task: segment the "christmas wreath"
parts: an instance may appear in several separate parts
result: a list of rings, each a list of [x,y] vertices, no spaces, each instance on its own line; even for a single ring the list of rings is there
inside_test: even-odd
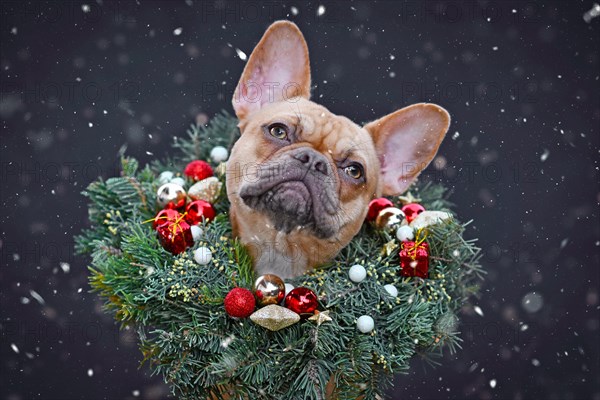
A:
[[[89,215],[92,226],[76,238],[78,252],[91,255],[90,286],[104,298],[106,308],[122,324],[137,328],[143,358],[171,385],[174,394],[181,398],[355,399],[384,397],[385,390],[392,382],[393,374],[406,371],[414,354],[431,360],[445,348],[454,351],[459,345],[457,312],[477,290],[482,271],[478,262],[480,253],[473,240],[463,239],[464,226],[451,215],[446,189],[438,184],[416,183],[405,197],[373,200],[361,231],[331,263],[285,283],[274,275],[255,276],[251,260],[243,246],[232,237],[224,185],[227,148],[237,135],[236,119],[226,114],[216,116],[207,127],[192,126],[187,137],[174,140],[177,157],[140,168],[137,160],[122,155],[122,176],[92,182],[84,193],[90,200]]]

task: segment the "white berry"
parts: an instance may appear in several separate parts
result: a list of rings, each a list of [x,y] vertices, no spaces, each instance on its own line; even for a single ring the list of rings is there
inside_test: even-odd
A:
[[[405,225],[399,227],[396,232],[397,239],[402,242],[409,241],[414,239],[414,233],[413,228],[407,225]]]
[[[396,287],[394,285],[390,284],[386,284],[384,287],[384,288],[390,296],[394,297],[394,298],[398,296],[398,291]]]
[[[357,264],[352,266],[349,270],[349,276],[350,280],[356,283],[362,282],[366,277],[367,273],[366,269],[361,265]]]
[[[285,295],[287,296],[288,293],[295,288],[292,284],[286,283],[285,284]]]
[[[227,160],[228,158],[228,152],[226,148],[222,146],[215,146],[211,151],[210,156],[211,158],[214,163],[219,163]]]
[[[177,184],[183,187],[185,187],[186,181],[181,177],[176,177],[170,180],[172,181],[169,182]]]
[[[360,332],[364,333],[368,333],[372,331],[374,328],[374,321],[372,317],[365,315],[364,315],[357,319],[357,328]]]
[[[202,238],[203,232],[202,228],[196,225],[192,225],[194,226],[191,226],[191,231],[193,239],[196,242]]]
[[[173,179],[174,175],[174,173],[170,171],[163,171],[159,176],[159,178],[158,178],[161,185],[167,183],[168,183]]]
[[[210,262],[212,258],[212,254],[210,250],[206,247],[199,247],[198,249],[194,250],[194,259],[198,264],[202,265],[206,265]]]

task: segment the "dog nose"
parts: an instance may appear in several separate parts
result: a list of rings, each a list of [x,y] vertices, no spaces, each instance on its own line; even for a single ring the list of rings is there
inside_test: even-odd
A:
[[[321,154],[311,149],[302,149],[291,156],[299,161],[310,169],[313,169],[325,175],[328,175],[328,162],[326,158]]]

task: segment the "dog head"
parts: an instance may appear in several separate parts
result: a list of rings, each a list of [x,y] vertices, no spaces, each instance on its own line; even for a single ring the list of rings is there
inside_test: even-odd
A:
[[[445,110],[433,104],[416,104],[397,111],[364,126],[357,125],[346,117],[333,114],[324,107],[310,100],[310,71],[307,45],[299,29],[292,22],[280,21],[270,26],[250,56],[234,94],[233,106],[239,120],[240,138],[233,147],[227,168],[227,191],[231,206],[230,211],[234,233],[249,248],[258,274],[274,273],[284,278],[300,275],[310,268],[329,260],[355,236],[364,221],[370,200],[381,195],[398,195],[404,191],[433,158],[449,126],[450,118]]]

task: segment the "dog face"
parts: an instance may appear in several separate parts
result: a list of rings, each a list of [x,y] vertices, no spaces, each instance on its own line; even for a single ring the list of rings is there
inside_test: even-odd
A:
[[[251,55],[234,94],[233,105],[240,122],[241,137],[233,147],[227,168],[227,191],[231,206],[230,212],[234,233],[249,248],[258,274],[273,273],[285,278],[296,276],[332,257],[351,240],[360,228],[366,215],[369,201],[382,194],[393,195],[402,193],[434,156],[449,126],[449,117],[446,111],[434,104],[418,104],[402,109],[362,127],[342,116],[335,115],[322,106],[310,101],[310,74],[308,52],[303,36],[293,22],[279,21],[270,27]]]

